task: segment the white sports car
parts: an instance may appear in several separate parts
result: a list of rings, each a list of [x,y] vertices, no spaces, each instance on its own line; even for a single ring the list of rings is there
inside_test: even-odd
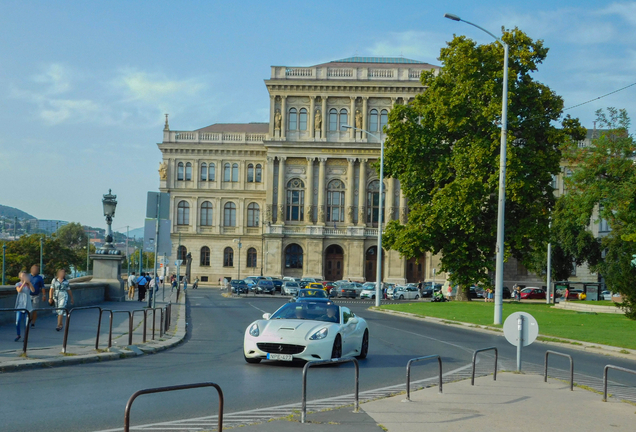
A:
[[[283,361],[304,360],[308,361],[325,360],[350,356],[356,356],[361,359],[367,356],[369,344],[369,333],[366,321],[362,318],[355,315],[350,309],[333,303],[307,300],[300,302],[288,303],[279,308],[274,314],[264,314],[262,320],[258,320],[249,325],[244,335],[244,358],[249,363],[258,363],[264,359]]]

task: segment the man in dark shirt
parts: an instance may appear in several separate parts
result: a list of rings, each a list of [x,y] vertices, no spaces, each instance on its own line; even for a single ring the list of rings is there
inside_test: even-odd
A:
[[[34,291],[30,293],[33,309],[41,308],[43,303],[46,301],[46,291],[44,288],[44,281],[42,277],[39,273],[40,267],[36,264],[31,267],[30,272],[31,283],[34,287]],[[31,313],[31,327],[34,328],[37,317],[37,311],[35,310]]]

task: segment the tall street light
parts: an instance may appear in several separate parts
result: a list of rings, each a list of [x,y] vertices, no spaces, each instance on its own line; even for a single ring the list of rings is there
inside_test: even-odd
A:
[[[503,290],[504,242],[505,206],[506,155],[507,139],[507,116],[508,94],[508,70],[509,48],[508,44],[493,34],[481,27],[475,24],[462,19],[456,15],[446,13],[443,17],[456,21],[460,21],[473,26],[485,32],[503,45],[504,49],[503,85],[502,98],[501,129],[500,156],[499,181],[498,211],[497,222],[496,255],[495,292],[494,324],[502,324],[502,298]]]
[[[384,138],[382,138],[381,134],[378,136],[371,132],[348,125],[342,125],[342,128],[356,130],[367,134],[374,137],[379,141],[381,146],[380,164],[380,168],[379,187],[380,185],[379,196],[378,223],[377,250],[376,288],[375,303],[376,307],[380,306],[382,294],[382,223],[384,218],[383,203],[383,199],[384,187],[383,183],[384,147]]]

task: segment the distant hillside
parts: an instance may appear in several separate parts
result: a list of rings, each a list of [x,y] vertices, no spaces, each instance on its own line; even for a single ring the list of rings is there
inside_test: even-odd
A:
[[[35,217],[25,212],[15,208],[7,206],[0,205],[0,216],[8,218],[14,218],[16,217],[20,219],[35,219]]]
[[[129,229],[129,238],[133,238],[142,239],[144,235],[144,228],[137,228],[135,229]],[[124,229],[123,233],[120,229],[121,234],[126,235],[126,231]]]

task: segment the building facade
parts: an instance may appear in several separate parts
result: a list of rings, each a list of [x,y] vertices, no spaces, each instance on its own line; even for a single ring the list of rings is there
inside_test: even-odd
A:
[[[418,79],[423,71],[438,71],[436,66],[408,59],[355,57],[309,67],[272,66],[270,79],[265,80],[270,99],[269,123],[216,124],[194,131],[171,131],[167,119],[161,144],[160,190],[171,194],[173,257],[184,260],[191,254],[191,278],[198,277],[203,281],[214,282],[223,277],[243,278],[249,275],[315,277],[331,280],[375,281],[377,268],[377,239],[379,220],[379,177],[375,168],[379,157],[383,126],[387,124],[389,111],[397,104],[406,104],[425,89]],[[443,274],[433,275],[439,263],[430,255],[404,260],[396,251],[383,251],[382,280],[398,283],[445,279]],[[408,204],[396,179],[384,179],[384,222],[398,219],[405,222],[408,215]],[[346,125],[369,131],[374,135],[342,127]]]

